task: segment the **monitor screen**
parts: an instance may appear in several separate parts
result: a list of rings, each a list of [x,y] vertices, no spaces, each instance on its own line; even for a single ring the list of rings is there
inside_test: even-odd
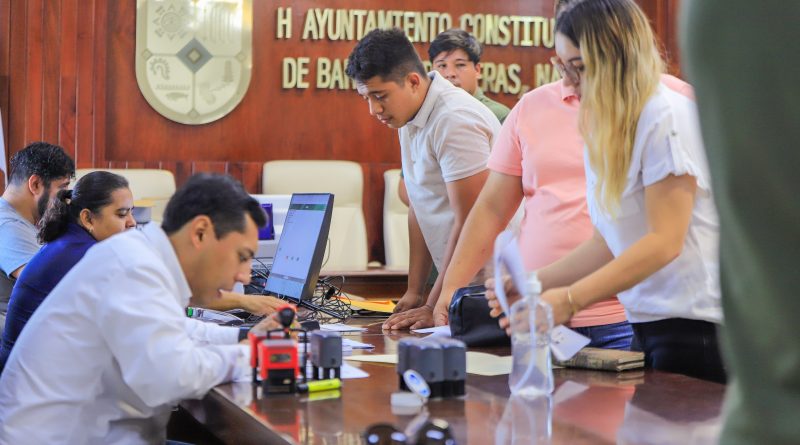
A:
[[[270,273],[266,286],[268,292],[297,301],[310,298],[315,289],[327,242],[331,219],[333,203],[333,194],[293,194],[285,219]]]

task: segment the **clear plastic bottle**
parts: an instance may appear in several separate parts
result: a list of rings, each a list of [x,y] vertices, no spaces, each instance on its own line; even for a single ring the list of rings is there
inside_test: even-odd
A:
[[[512,346],[512,370],[509,377],[509,385],[512,394],[525,397],[535,397],[552,393],[554,388],[550,348],[550,337],[553,327],[552,309],[547,303],[540,301],[541,285],[534,271],[527,277],[527,286],[524,297],[511,306],[510,322]]]
[[[531,398],[512,394],[507,403],[503,415],[495,431],[495,445],[544,445],[552,443],[552,427],[553,395],[542,395]]]

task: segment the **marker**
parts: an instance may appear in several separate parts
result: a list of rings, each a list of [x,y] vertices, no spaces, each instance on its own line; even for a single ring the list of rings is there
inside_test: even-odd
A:
[[[341,391],[337,389],[333,390],[321,391],[313,393],[309,393],[303,398],[298,399],[301,402],[310,402],[326,400],[337,399],[341,398]]]
[[[312,381],[305,383],[297,383],[297,391],[301,393],[312,392],[325,391],[330,390],[337,389],[341,388],[341,380],[337,378],[332,379],[328,379],[324,380]]]

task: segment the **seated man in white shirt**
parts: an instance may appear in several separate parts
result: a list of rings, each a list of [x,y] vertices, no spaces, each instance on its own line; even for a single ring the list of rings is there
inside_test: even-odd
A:
[[[170,409],[181,399],[201,397],[215,385],[240,377],[247,369],[248,349],[238,343],[246,333],[236,328],[207,324],[186,317],[185,310],[190,298],[201,304],[218,297],[218,289],[231,289],[235,281],[249,282],[251,260],[257,248],[257,231],[267,220],[258,202],[249,196],[238,182],[228,176],[202,174],[192,177],[168,202],[161,227],[153,224],[111,238],[92,247],[81,261],[65,276],[31,318],[19,338],[0,380],[0,443],[59,443],[70,444],[105,443],[164,443]],[[266,329],[269,321],[255,328]]]
[[[500,129],[500,122],[489,109],[464,90],[455,86],[436,72],[426,73],[421,60],[403,31],[396,28],[389,30],[376,29],[367,34],[355,47],[348,59],[347,74],[354,79],[358,93],[367,101],[371,115],[390,128],[399,129],[403,173],[409,199],[409,246],[410,252],[408,289],[398,304],[398,311],[383,326],[388,329],[419,328],[433,326],[433,310],[441,290],[442,280],[463,224],[488,175],[486,167],[491,146]],[[426,302],[424,289],[433,262],[440,274]]]

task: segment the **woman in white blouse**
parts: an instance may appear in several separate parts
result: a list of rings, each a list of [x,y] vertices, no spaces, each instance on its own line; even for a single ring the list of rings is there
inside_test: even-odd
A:
[[[718,220],[710,188],[710,180],[694,102],[660,84],[662,62],[649,21],[633,0],[574,0],[563,7],[556,20],[556,51],[568,74],[581,77],[580,128],[586,142],[585,159],[588,205],[596,235],[562,259],[537,272],[545,290],[542,298],[552,305],[556,324],[564,323],[582,308],[616,293],[625,308],[648,366],[721,382],[726,378],[718,350],[716,328],[722,321],[718,272]],[[495,301],[490,301],[496,315],[500,315]]]

